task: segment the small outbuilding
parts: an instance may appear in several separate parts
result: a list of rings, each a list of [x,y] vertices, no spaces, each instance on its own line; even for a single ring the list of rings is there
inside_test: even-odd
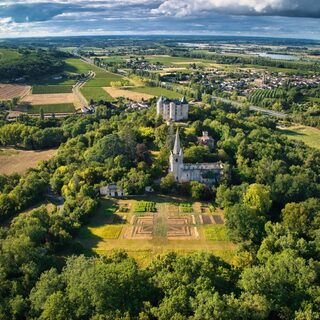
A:
[[[100,187],[100,195],[104,196],[113,197],[123,197],[125,196],[124,191],[123,189],[115,184],[108,184],[108,185]]]

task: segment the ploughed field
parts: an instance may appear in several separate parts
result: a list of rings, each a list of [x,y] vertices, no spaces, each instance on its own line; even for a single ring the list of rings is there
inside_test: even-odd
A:
[[[26,95],[30,92],[31,88],[31,87],[26,85],[6,84],[0,84],[0,101],[8,101],[13,99],[14,98],[18,98],[22,97]]]

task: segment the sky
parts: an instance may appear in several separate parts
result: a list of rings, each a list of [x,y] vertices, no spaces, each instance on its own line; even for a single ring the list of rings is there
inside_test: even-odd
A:
[[[14,37],[88,35],[173,34],[253,36],[287,37],[291,38],[320,39],[320,0],[85,0],[54,0],[50,1],[36,0],[0,0],[0,38]]]

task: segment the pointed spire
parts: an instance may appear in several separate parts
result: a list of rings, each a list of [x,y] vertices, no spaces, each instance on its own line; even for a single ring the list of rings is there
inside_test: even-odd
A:
[[[161,95],[158,100],[158,102],[163,102],[163,100],[164,100],[162,95]]]
[[[173,153],[174,154],[178,155],[179,154],[181,149],[180,140],[179,133],[179,129],[177,128],[175,140],[174,146]]]
[[[185,96],[183,96],[181,100],[182,105],[183,104],[187,104],[188,103]]]

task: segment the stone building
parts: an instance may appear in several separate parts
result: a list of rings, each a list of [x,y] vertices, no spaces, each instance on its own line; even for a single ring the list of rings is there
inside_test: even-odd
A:
[[[197,181],[209,185],[211,185],[219,181],[220,177],[223,172],[223,165],[221,162],[209,163],[195,163],[197,164],[184,163],[183,158],[183,150],[180,143],[179,131],[177,129],[174,146],[173,150],[170,155],[170,165],[169,172],[173,174],[176,181],[181,182]]]
[[[100,195],[104,196],[113,197],[123,197],[125,196],[124,191],[123,189],[115,184],[108,184],[108,185],[100,187]]]
[[[215,140],[211,137],[209,136],[207,131],[203,131],[201,137],[198,137],[198,143],[199,145],[203,145],[207,146],[211,149],[213,149],[215,145]]]
[[[185,97],[184,97],[180,100],[171,100],[167,98],[160,96],[160,97],[157,102],[157,115],[161,115],[164,120],[169,121],[176,121],[187,120],[188,118],[189,109],[189,105]]]

